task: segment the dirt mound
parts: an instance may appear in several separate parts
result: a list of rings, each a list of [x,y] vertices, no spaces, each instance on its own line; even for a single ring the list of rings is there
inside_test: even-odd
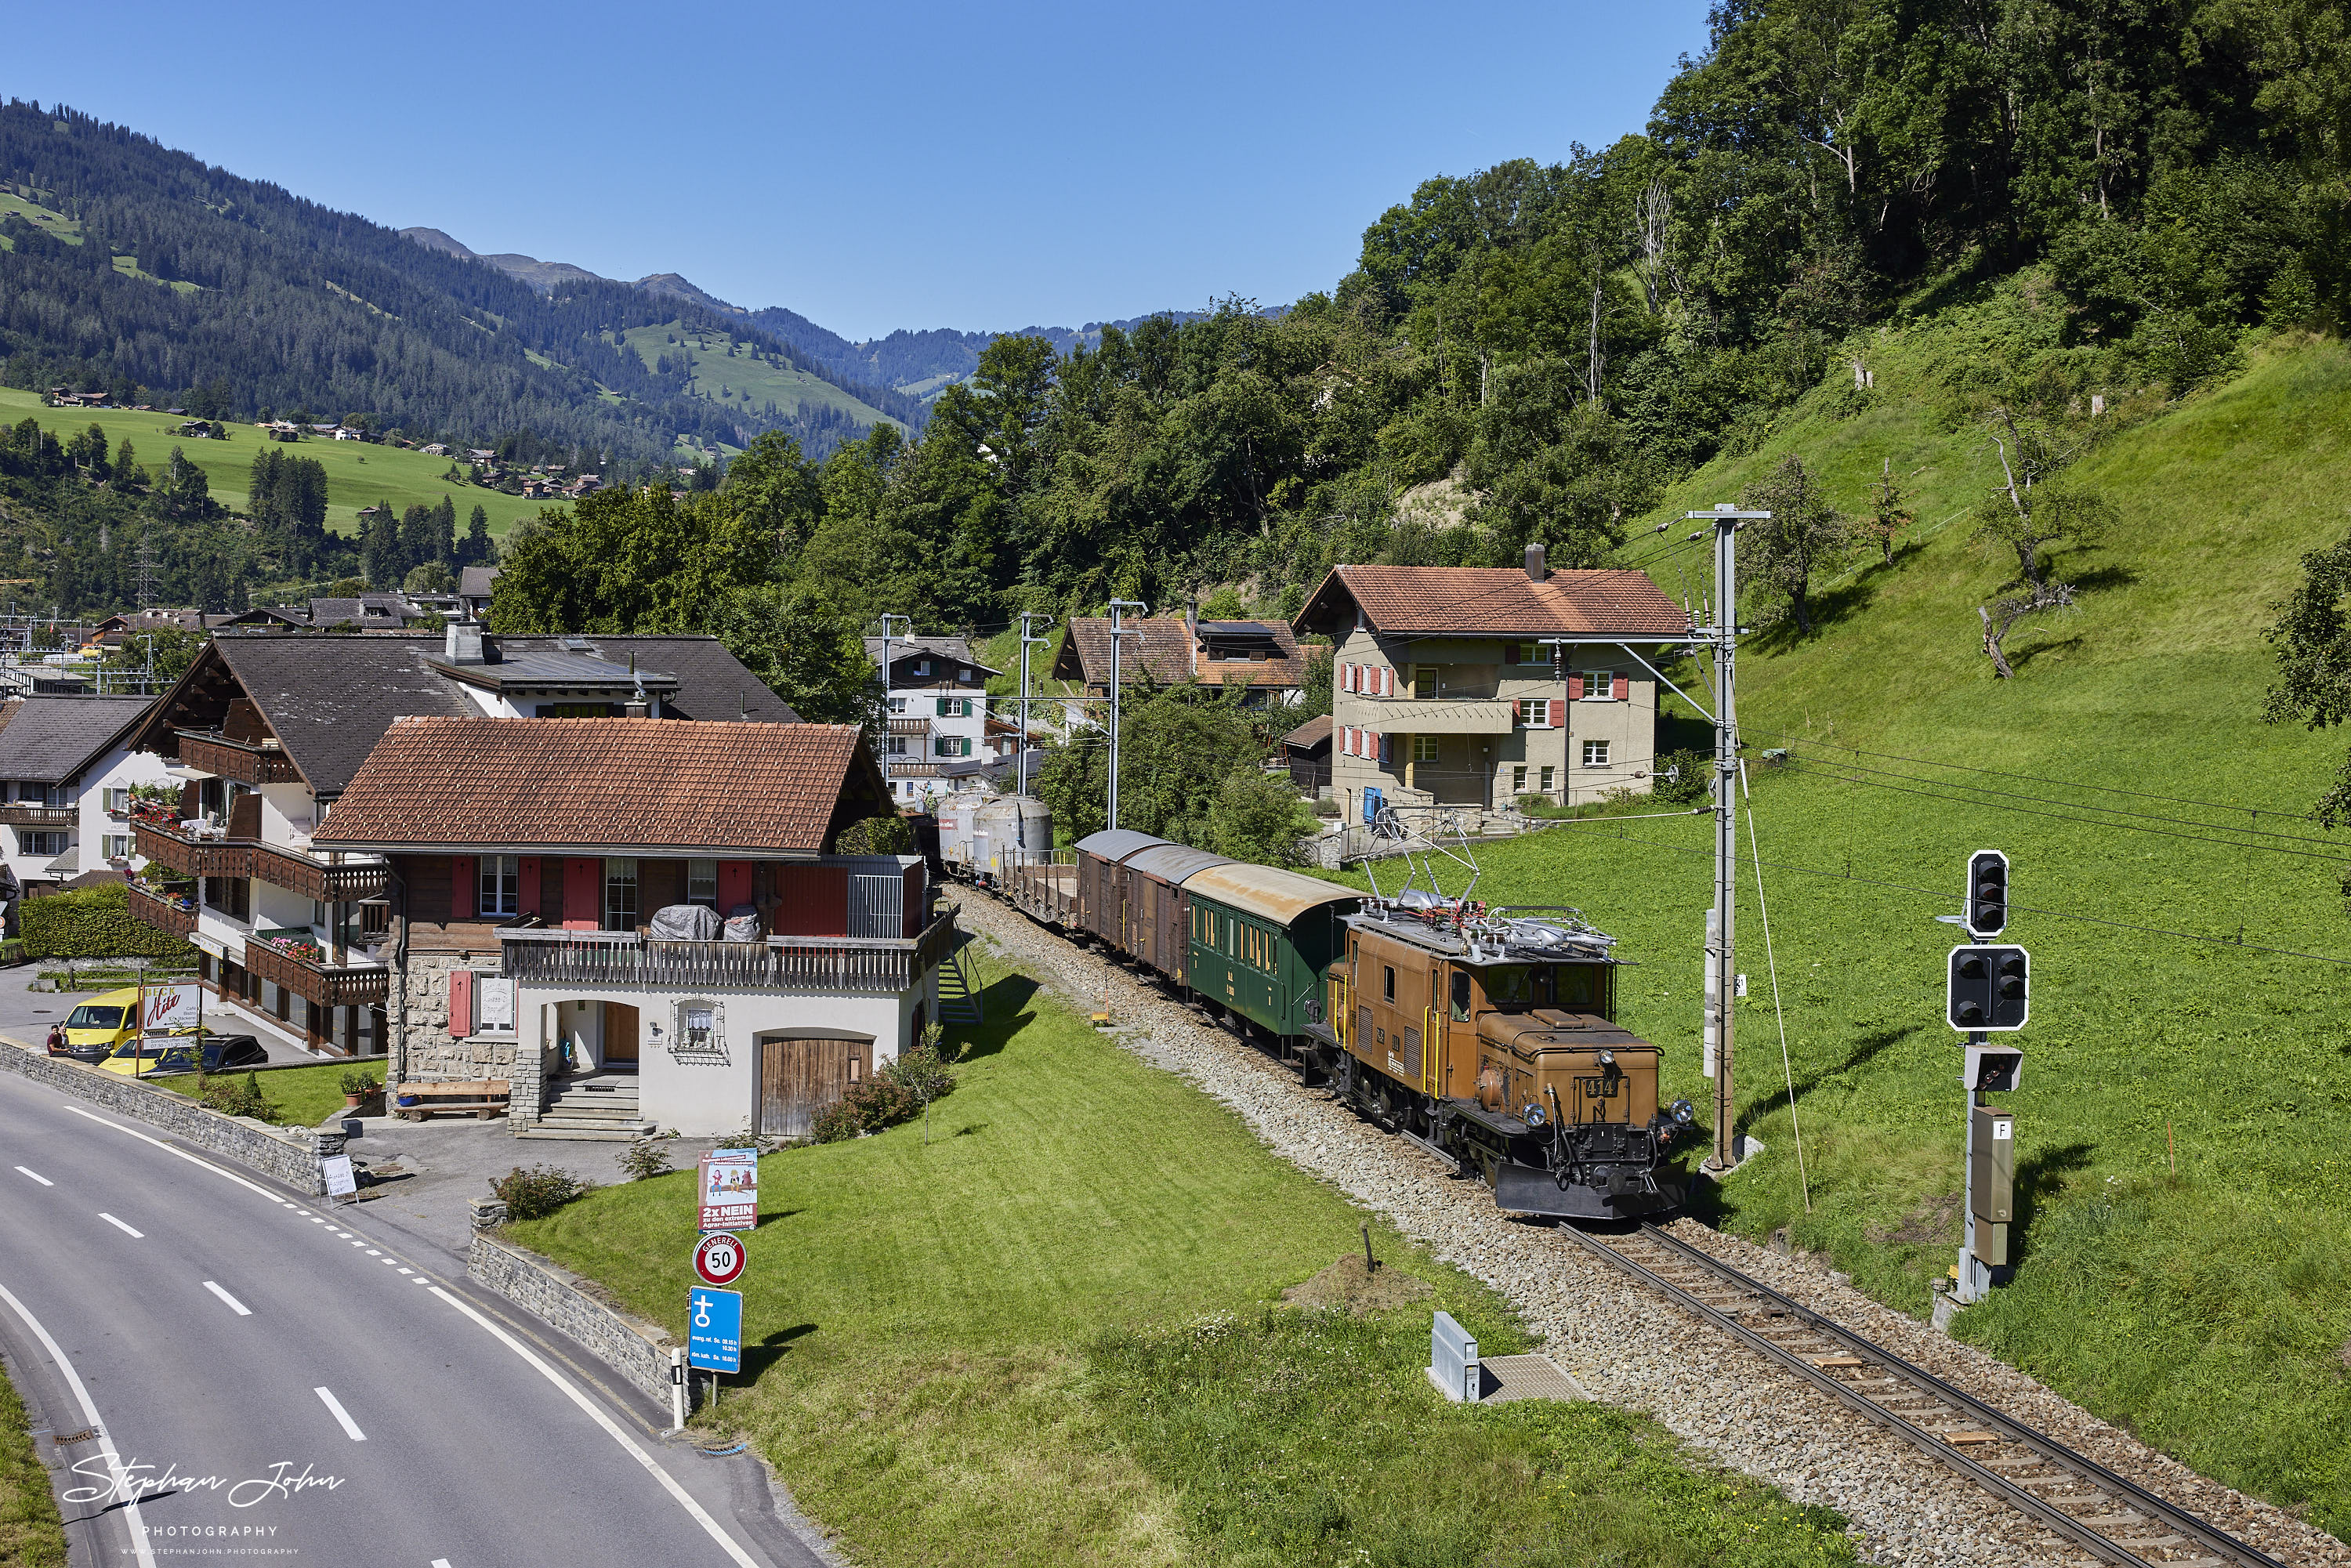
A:
[[[1385,1264],[1368,1269],[1363,1255],[1350,1251],[1305,1281],[1283,1291],[1281,1300],[1291,1304],[1344,1311],[1359,1315],[1405,1307],[1431,1296],[1433,1288],[1426,1282]]]

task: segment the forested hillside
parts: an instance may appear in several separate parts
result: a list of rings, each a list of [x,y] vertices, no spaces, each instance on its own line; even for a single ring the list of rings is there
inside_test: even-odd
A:
[[[1064,359],[1012,338],[985,350],[970,389],[949,388],[918,444],[883,432],[834,457],[827,512],[785,553],[858,615],[902,610],[926,626],[1002,624],[1015,607],[1092,608],[1115,592],[1165,603],[1204,584],[1241,580],[1278,601],[1336,559],[1510,560],[1531,539],[1564,564],[1605,559],[1670,484],[1719,452],[1751,450],[1799,397],[1834,374],[1865,400],[1870,345],[1879,329],[1978,309],[2014,288],[2047,305],[2045,334],[1979,343],[1944,365],[1938,396],[1960,423],[1991,412],[2087,432],[2092,398],[2158,407],[2229,373],[2249,332],[2339,321],[2346,300],[2346,70],[2333,8],[2287,0],[2213,0],[2116,7],[1796,0],[1718,7],[1708,49],[1667,83],[1647,131],[1552,166],[1523,162],[1428,182],[1366,229],[1357,269],[1274,320],[1238,300],[1199,321],[1147,321]],[[1436,506],[1398,518],[1401,497],[1457,475]]]
[[[836,437],[824,411],[801,432],[799,408],[752,408],[693,395],[691,369],[663,371],[621,341],[634,328],[713,326],[695,307],[581,273],[544,292],[483,262],[413,243],[394,231],[216,168],[65,108],[13,100],[0,113],[0,357],[7,384],[29,389],[64,383],[225,419],[300,413],[329,420],[355,411],[416,438],[484,446],[517,433],[588,454],[601,465],[664,461],[679,436],[739,446],[766,428],[804,434],[820,450]],[[768,342],[768,352],[794,358],[787,345]]]

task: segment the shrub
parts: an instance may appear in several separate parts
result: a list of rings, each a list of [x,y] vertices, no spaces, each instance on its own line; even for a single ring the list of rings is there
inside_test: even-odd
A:
[[[671,1169],[669,1150],[662,1140],[641,1138],[631,1143],[620,1157],[621,1169],[632,1180],[641,1180],[668,1173]]]
[[[914,852],[913,825],[902,816],[889,815],[862,819],[842,830],[837,840],[837,852],[843,854],[907,854]]]
[[[376,1092],[380,1087],[380,1082],[372,1074],[363,1070],[351,1070],[344,1072],[338,1078],[341,1092],[347,1095],[368,1095]]]
[[[231,1079],[207,1083],[201,1091],[200,1103],[221,1113],[275,1123],[279,1114],[277,1106],[267,1098],[261,1087],[256,1074],[249,1071],[241,1082]]]
[[[817,1116],[813,1128],[817,1143],[838,1142],[908,1120],[953,1090],[956,1080],[940,1051],[941,1027],[934,1023],[925,1031],[925,1043],[881,1068],[871,1080],[852,1085],[841,1100]]]
[[[195,969],[198,952],[184,941],[131,917],[126,883],[108,883],[86,889],[24,900],[22,907],[22,927],[27,958],[141,956],[158,958],[173,967]]]
[[[509,1218],[519,1221],[542,1218],[593,1190],[595,1185],[552,1166],[540,1165],[527,1170],[517,1165],[504,1177],[493,1178],[489,1183],[496,1197],[505,1204]]]
[[[1657,758],[1654,768],[1652,799],[1662,804],[1696,804],[1707,799],[1708,779],[1713,760],[1710,755],[1695,749],[1672,752]]]

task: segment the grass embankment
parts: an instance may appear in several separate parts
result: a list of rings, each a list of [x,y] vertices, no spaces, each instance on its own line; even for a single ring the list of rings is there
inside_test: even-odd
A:
[[[346,1096],[340,1083],[343,1074],[354,1071],[367,1071],[381,1089],[385,1070],[381,1060],[371,1062],[338,1061],[317,1065],[265,1070],[253,1076],[274,1110],[267,1119],[280,1125],[314,1126],[346,1106]],[[192,1074],[169,1074],[141,1081],[189,1098],[200,1097]],[[243,1083],[246,1072],[235,1071],[209,1075],[210,1084]]]
[[[258,455],[270,448],[322,464],[328,476],[329,530],[356,536],[360,509],[385,503],[400,513],[412,505],[437,505],[444,495],[452,498],[462,535],[475,504],[484,507],[493,534],[502,536],[517,522],[560,502],[529,500],[446,478],[452,459],[377,444],[316,438],[280,444],[249,423],[227,423],[228,440],[183,439],[176,434],[183,419],[127,410],[45,407],[36,392],[0,387],[0,422],[14,425],[30,416],[62,441],[95,423],[106,432],[111,452],[127,437],[135,444],[138,464],[154,474],[175,445],[205,474],[211,497],[234,511],[246,507],[251,466]],[[346,410],[320,411],[320,419],[340,418]]]
[[[2233,382],[2123,431],[2082,465],[2124,520],[2105,547],[2060,556],[2060,574],[2084,585],[2081,612],[2012,638],[2017,680],[1995,682],[1978,644],[1975,611],[2014,570],[1968,542],[1968,512],[1996,474],[1981,436],[1934,413],[1926,361],[1960,338],[1962,323],[1886,343],[1873,406],[1845,420],[1809,407],[1754,456],[1719,464],[1678,489],[1667,510],[1710,506],[1791,450],[1820,467],[1840,506],[1859,510],[1886,455],[1915,495],[1921,524],[1895,567],[1869,566],[1831,589],[1815,636],[1759,635],[1742,649],[1740,704],[1813,1208],[1802,1201],[1761,925],[1742,834],[1740,1106],[1770,1153],[1727,1184],[1725,1223],[1754,1237],[1787,1224],[1797,1245],[1827,1251],[1882,1301],[1917,1314],[1956,1253],[1962,1176],[1961,1043],[1942,1021],[1946,965],[1968,852],[2002,847],[2014,860],[2012,939],[2032,952],[2032,1010],[2017,1112],[2020,1212],[2015,1280],[1955,1330],[2189,1463],[2351,1537],[2351,1071],[2342,966],[2259,952],[2256,944],[2351,957],[2336,880],[2351,845],[2303,818],[2351,738],[2259,722],[2272,664],[2260,634],[2305,551],[2343,537],[2351,486],[2351,352],[2334,341],[2273,348]],[[1706,819],[1568,825],[1480,852],[1482,898],[1580,905],[1640,964],[1621,977],[1625,1019],[1667,1047],[1668,1088],[1703,1104],[1698,1038],[1711,831]],[[2207,934],[2244,946],[2182,940],[2099,921]],[[2030,778],[1967,773],[1895,759],[1955,761]],[[1761,749],[1792,746],[1792,767],[1761,767]]]
[[[692,393],[757,413],[771,402],[787,417],[799,407],[837,409],[863,427],[879,423],[904,425],[837,386],[779,358],[771,360],[755,357],[747,342],[741,342],[731,358],[727,350],[733,340],[716,331],[685,332],[678,321],[633,329],[624,334],[626,342],[650,368],[663,355],[689,355],[693,362]]]
[[[809,1511],[871,1563],[1781,1563],[1850,1561],[1836,1521],[1756,1487],[1689,1469],[1655,1426],[1599,1407],[1451,1409],[1426,1385],[1426,1306],[1361,1322],[1274,1306],[1280,1291],[1359,1244],[1357,1214],[1333,1191],[1269,1155],[1238,1119],[1177,1079],[1143,1065],[1020,979],[990,968],[987,1025],[966,1051],[957,1090],[934,1108],[927,1146],[919,1123],[862,1140],[783,1152],[762,1161],[764,1220],[748,1240],[745,1387],[726,1390],[718,1415],[750,1432]],[[690,1171],[595,1193],[547,1219],[514,1227],[516,1239],[611,1287],[631,1308],[682,1334],[695,1216]],[[1496,1354],[1525,1342],[1491,1291],[1375,1228],[1387,1266],[1417,1277]]]
[[[50,1478],[37,1456],[25,1405],[6,1377],[0,1375],[0,1563],[12,1568],[63,1568],[68,1561],[67,1545]]]

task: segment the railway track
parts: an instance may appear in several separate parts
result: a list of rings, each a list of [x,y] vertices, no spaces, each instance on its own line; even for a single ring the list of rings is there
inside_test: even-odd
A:
[[[2283,1568],[2277,1560],[1771,1288],[1651,1225],[1623,1234],[1593,1234],[1562,1224],[1558,1232],[1835,1399],[1853,1412],[1972,1481],[2042,1527],[2052,1547],[2071,1547],[2088,1561],[2126,1568]]]

